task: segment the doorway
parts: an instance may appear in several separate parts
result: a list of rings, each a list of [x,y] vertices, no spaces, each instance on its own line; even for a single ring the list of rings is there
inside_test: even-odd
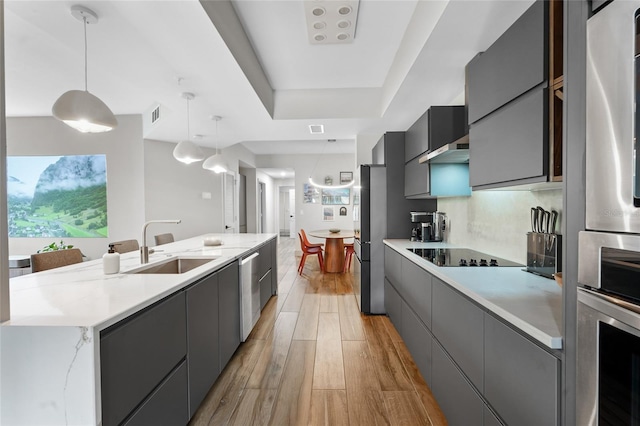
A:
[[[258,233],[266,233],[266,219],[265,215],[266,209],[266,183],[258,181],[259,194],[258,201]]]
[[[279,212],[278,216],[279,228],[279,234],[284,237],[295,238],[295,192],[293,186],[281,186],[279,192]]]

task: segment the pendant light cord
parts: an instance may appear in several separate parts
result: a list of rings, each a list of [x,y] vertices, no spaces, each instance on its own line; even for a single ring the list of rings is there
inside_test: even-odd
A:
[[[190,141],[190,101],[187,97],[187,140]]]
[[[86,16],[83,16],[84,30],[84,57],[85,79],[85,91],[89,92],[88,91],[88,68],[87,64],[88,62],[87,57],[88,53],[87,46],[87,20]]]

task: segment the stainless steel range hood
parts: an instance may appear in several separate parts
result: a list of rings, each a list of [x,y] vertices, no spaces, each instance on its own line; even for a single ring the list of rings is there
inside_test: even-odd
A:
[[[418,160],[420,164],[428,162],[433,164],[444,163],[469,163],[469,135],[467,134],[459,139],[425,155]]]

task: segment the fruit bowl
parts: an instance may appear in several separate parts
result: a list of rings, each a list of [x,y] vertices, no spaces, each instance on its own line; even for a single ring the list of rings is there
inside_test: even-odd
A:
[[[329,232],[334,233],[339,233],[340,231],[340,229],[335,228],[331,228],[330,230],[329,228]]]

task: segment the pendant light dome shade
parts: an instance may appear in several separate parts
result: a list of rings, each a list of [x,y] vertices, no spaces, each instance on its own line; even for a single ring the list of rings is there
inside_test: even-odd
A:
[[[210,118],[216,122],[216,154],[209,157],[205,160],[202,166],[205,169],[210,170],[216,173],[216,174],[225,173],[229,170],[229,167],[222,155],[218,153],[218,122],[223,118],[219,116],[215,115]]]
[[[187,140],[185,140],[178,143],[174,149],[173,154],[175,159],[186,164],[190,164],[195,162],[202,161],[205,157],[205,155],[201,148],[196,144]]]
[[[98,20],[97,14],[92,10],[80,5],[75,5],[71,7],[71,15],[78,20],[83,22],[84,30],[84,90],[71,90],[62,94],[54,104],[52,108],[52,115],[57,119],[62,121],[71,127],[83,133],[97,133],[109,131],[118,126],[117,120],[113,113],[105,103],[88,91],[87,40],[87,33],[86,29],[88,24],[97,24]]]
[[[52,108],[52,113],[55,118],[63,122],[73,128],[84,133],[97,133],[109,131],[118,126],[117,120],[113,113],[106,104],[94,95],[87,91],[79,90],[71,90],[62,94],[54,104]]]
[[[224,158],[221,154],[216,154],[207,158],[203,164],[203,168],[214,172],[218,174],[227,172],[229,168]]]

